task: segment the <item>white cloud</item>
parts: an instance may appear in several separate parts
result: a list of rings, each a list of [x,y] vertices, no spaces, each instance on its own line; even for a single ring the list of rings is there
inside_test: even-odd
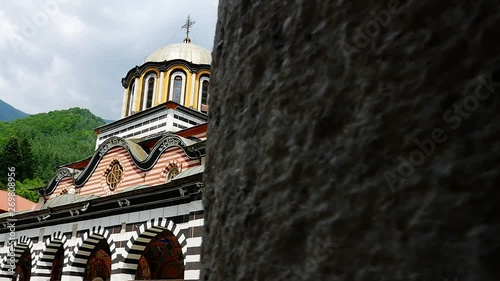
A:
[[[10,41],[12,37],[16,35],[16,28],[15,26],[2,9],[0,9],[0,29],[2,32],[2,36],[0,36],[0,50],[3,50],[9,47],[10,47]]]
[[[76,41],[82,36],[84,32],[86,32],[87,27],[84,22],[74,15],[70,15],[60,14],[55,19],[54,23],[57,29],[60,33],[64,39],[71,41],[71,40]]]
[[[0,93],[2,92],[6,92],[8,90],[9,86],[8,80],[1,76],[0,77]]]
[[[28,113],[33,113],[58,109],[63,109],[77,106],[82,107],[86,107],[91,106],[91,97],[82,93],[81,89],[76,88],[78,79],[75,75],[76,66],[63,58],[55,55],[45,69],[40,71],[32,69],[23,65],[8,65],[7,69],[10,79],[0,79],[0,85],[1,93],[0,98],[9,103],[14,104],[18,101],[24,101],[22,109]],[[45,105],[51,105],[45,110],[40,110]],[[15,95],[11,94],[15,91]]]

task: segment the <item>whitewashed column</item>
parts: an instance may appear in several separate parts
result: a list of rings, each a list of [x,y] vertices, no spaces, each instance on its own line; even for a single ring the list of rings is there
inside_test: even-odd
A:
[[[133,93],[134,100],[133,98],[133,104],[131,108],[131,114],[133,110],[134,112],[135,110],[137,101],[137,97],[138,95],[136,90],[138,87],[139,82],[139,78],[135,78]]]
[[[143,79],[142,91],[141,91],[143,95],[142,97],[143,101],[142,102],[143,106],[142,108],[140,107],[139,111],[142,111],[146,109],[147,98],[148,94],[148,84],[147,80],[143,80],[146,78]]]
[[[194,106],[193,102],[195,93],[196,77],[196,73],[193,73],[192,78],[192,85],[190,99],[189,103],[189,107],[193,107]]]
[[[122,118],[126,117],[127,112],[128,108],[127,95],[127,88],[125,88],[124,93],[123,101],[122,114]]]
[[[162,103],[163,97],[163,92],[164,78],[165,74],[166,73],[162,72],[160,74],[159,92],[159,93],[157,101],[157,105],[161,103]]]

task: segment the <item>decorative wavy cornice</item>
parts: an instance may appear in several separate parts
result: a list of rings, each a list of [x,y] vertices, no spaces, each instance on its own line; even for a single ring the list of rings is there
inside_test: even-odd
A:
[[[170,148],[175,147],[180,147],[190,159],[198,159],[205,154],[204,148],[196,148],[188,146],[182,138],[176,135],[166,134],[158,141],[149,154],[143,154],[137,149],[141,147],[135,143],[116,136],[110,138],[100,145],[98,149],[94,153],[86,168],[79,174],[75,177],[69,168],[61,168],[56,171],[56,174],[49,183],[46,189],[43,191],[44,195],[48,195],[52,194],[63,179],[68,177],[72,179],[76,187],[80,187],[88,181],[103,158],[111,149],[118,147],[125,149],[129,154],[133,163],[140,169],[144,171],[147,171],[154,167],[161,155]]]
[[[152,67],[156,68],[160,71],[163,72],[175,66],[182,66],[187,68],[191,73],[196,73],[202,70],[210,70],[210,65],[201,65],[195,64],[182,60],[169,60],[171,61],[155,62],[147,62],[140,66],[137,66],[131,69],[121,81],[123,87],[127,89],[130,84],[132,79],[142,76],[148,69]]]

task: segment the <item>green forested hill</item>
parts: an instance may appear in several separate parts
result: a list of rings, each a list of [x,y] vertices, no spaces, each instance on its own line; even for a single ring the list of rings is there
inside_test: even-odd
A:
[[[92,154],[94,150],[96,135],[92,129],[104,124],[103,120],[85,109],[73,108],[72,109],[32,115],[9,122],[0,122],[0,188],[5,189],[7,182],[7,167],[16,166],[16,177],[19,194],[31,200],[37,199],[36,194],[25,190],[45,185],[54,175],[57,168],[61,165],[85,158]]]

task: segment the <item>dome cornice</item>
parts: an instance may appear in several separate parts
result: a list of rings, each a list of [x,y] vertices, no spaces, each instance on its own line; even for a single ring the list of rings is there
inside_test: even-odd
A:
[[[124,88],[127,88],[130,84],[132,79],[142,76],[147,70],[151,68],[155,68],[162,72],[165,72],[172,68],[176,66],[182,66],[188,69],[191,73],[196,73],[202,70],[210,70],[210,64],[196,64],[185,61],[186,60],[177,59],[175,60],[166,61],[160,62],[146,62],[140,66],[136,66],[129,71],[126,75],[121,81]]]

